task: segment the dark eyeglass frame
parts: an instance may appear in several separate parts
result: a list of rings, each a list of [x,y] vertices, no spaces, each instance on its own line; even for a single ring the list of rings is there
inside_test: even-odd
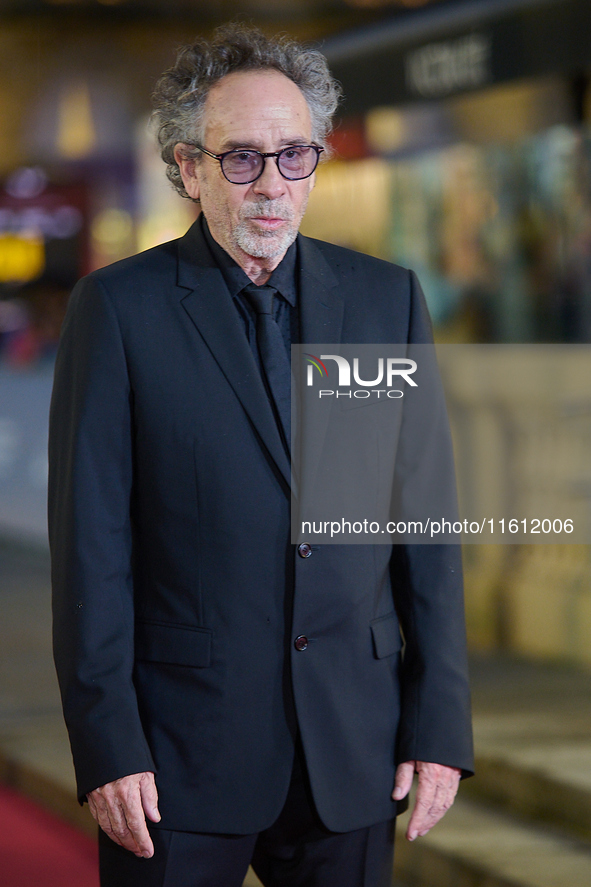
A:
[[[300,181],[310,177],[315,171],[319,162],[320,154],[324,151],[323,147],[315,145],[298,145],[289,145],[280,151],[264,153],[253,149],[239,148],[229,150],[220,154],[216,154],[211,152],[199,145],[194,145],[195,148],[220,163],[221,171],[224,176],[230,183],[239,185],[244,184],[250,184],[259,179],[263,174],[265,167],[265,162],[267,158],[275,158],[278,170],[281,176],[288,181]],[[223,162],[226,157],[232,154],[244,153],[246,152],[257,155],[264,159],[260,171],[254,178],[244,182],[233,182],[228,176],[224,170]],[[311,171],[304,176],[292,177],[286,175],[281,169],[279,165],[279,158],[286,152],[295,148],[308,148],[313,149],[316,153],[316,161]]]

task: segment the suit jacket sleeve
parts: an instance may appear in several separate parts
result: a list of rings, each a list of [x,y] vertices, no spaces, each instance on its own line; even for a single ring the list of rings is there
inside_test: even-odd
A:
[[[132,399],[123,344],[114,305],[101,282],[89,276],[77,284],[70,301],[57,358],[50,416],[49,465],[49,529],[52,564],[54,631],[54,654],[81,799],[92,789],[125,775],[156,769],[143,733],[133,682],[133,604],[130,500],[132,496]]]
[[[465,777],[473,772],[472,735],[463,592],[461,546],[453,544],[430,544],[409,544],[392,546],[391,571],[395,603],[405,640],[401,677],[402,683],[402,707],[398,740],[397,762],[412,760],[433,762],[461,768]],[[407,502],[448,503],[451,510],[455,502],[455,479],[452,448],[444,397],[433,353],[433,361],[428,386],[434,386],[435,394],[425,407],[410,416],[411,427],[402,430],[397,458],[397,472],[401,464]],[[416,360],[430,363],[431,326],[423,295],[415,275],[411,273],[411,309],[409,343],[420,345]],[[422,519],[427,513],[422,503]],[[431,514],[433,520],[440,514]]]

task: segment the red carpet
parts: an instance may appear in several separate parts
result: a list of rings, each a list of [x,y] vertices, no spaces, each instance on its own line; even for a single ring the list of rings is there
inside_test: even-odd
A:
[[[0,785],[0,887],[99,887],[97,851],[95,841],[55,817],[28,799]]]

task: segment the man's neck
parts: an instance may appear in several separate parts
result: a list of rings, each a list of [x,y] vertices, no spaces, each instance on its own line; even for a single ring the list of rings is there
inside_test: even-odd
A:
[[[270,278],[272,272],[282,259],[282,255],[277,261],[273,260],[274,264],[268,264],[266,267],[257,265],[252,266],[239,263],[252,282],[259,286],[264,285]],[[270,260],[264,260],[262,261],[270,262]]]

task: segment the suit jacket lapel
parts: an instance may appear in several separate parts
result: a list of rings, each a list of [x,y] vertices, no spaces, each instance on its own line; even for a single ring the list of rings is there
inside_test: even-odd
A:
[[[300,236],[298,242],[300,253],[300,340],[307,347],[300,350],[313,351],[315,346],[341,343],[344,309],[344,302],[337,288],[338,281],[313,240]],[[298,423],[300,446],[301,469],[298,473],[300,482],[300,504],[303,509],[308,495],[313,496],[320,459],[323,454],[325,438],[334,398],[320,402],[308,396],[301,396]],[[299,386],[305,395],[304,383],[305,369],[303,365],[296,368]],[[296,525],[301,525],[295,514]]]
[[[313,240],[300,235],[298,239],[300,266],[300,325],[301,339],[303,343],[337,343],[341,341],[341,335],[343,319],[344,302],[337,288],[337,280],[331,269]]]
[[[252,422],[262,442],[272,457],[288,485],[290,481],[290,466],[261,377],[240,322],[238,313],[221,274],[208,249],[197,221],[179,242],[178,285],[190,291],[181,297],[181,304],[199,331]]]

